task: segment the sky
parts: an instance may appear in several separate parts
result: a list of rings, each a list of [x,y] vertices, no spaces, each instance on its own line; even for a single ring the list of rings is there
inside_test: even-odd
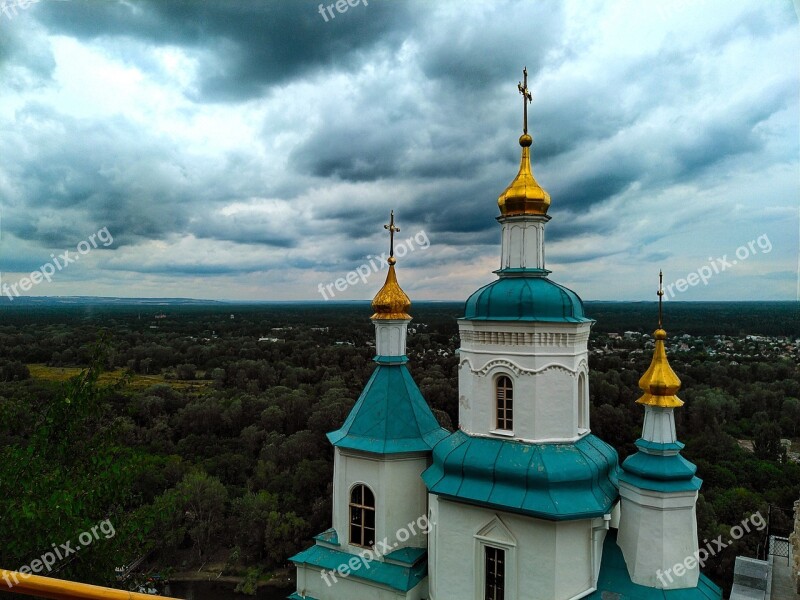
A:
[[[0,268],[3,284],[29,296],[177,297],[240,300],[369,300],[383,284],[390,209],[398,222],[398,279],[412,300],[461,300],[496,277],[500,253],[497,197],[517,174],[523,103],[516,86],[526,65],[533,98],[529,111],[533,173],[552,198],[545,240],[549,276],[589,300],[654,300],[659,269],[663,270],[668,300],[800,300],[800,30],[796,0],[586,1],[582,0],[473,1],[359,0],[322,5],[316,0],[0,0]]]

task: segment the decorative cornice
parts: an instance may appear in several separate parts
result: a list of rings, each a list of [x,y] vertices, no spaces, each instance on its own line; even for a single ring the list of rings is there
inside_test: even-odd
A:
[[[476,330],[460,330],[460,337],[462,346],[466,344],[500,345],[505,346],[537,346],[569,348],[587,342],[589,338],[589,330],[575,333],[544,331],[498,331]]]
[[[516,376],[527,375],[536,375],[548,370],[561,370],[575,377],[581,370],[581,366],[574,370],[560,364],[554,363],[550,363],[538,369],[528,369],[520,366],[509,360],[500,358],[487,362],[484,366],[479,369],[474,368],[469,358],[463,358],[459,364],[459,368],[468,365],[471,372],[478,375],[485,376],[491,371],[497,368],[504,368],[513,372]]]

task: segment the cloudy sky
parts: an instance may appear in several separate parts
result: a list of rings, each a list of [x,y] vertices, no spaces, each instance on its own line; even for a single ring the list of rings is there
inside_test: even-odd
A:
[[[403,239],[418,236],[398,265],[400,282],[413,299],[461,299],[493,278],[499,262],[498,196],[517,172],[522,101],[515,87],[526,64],[534,100],[530,110],[534,174],[552,198],[546,248],[551,277],[589,300],[652,300],[659,267],[668,285],[699,271],[708,282],[673,290],[675,300],[796,300],[800,249],[800,34],[797,7],[791,0],[707,1],[578,0],[474,1],[352,0],[346,11],[320,9],[319,0],[0,0],[0,271],[8,285],[81,246],[85,254],[29,290],[28,294],[206,298],[247,300],[322,299],[319,290],[388,249],[383,225],[394,208]],[[337,299],[370,299],[384,279],[381,272],[335,293]]]

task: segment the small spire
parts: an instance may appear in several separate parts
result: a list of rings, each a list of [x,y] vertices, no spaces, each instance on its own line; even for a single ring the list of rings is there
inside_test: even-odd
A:
[[[663,271],[659,270],[659,288],[657,294],[659,299],[658,328],[659,330],[663,329],[663,297],[664,293],[663,288]]]
[[[659,299],[659,306],[658,329],[654,332],[655,344],[653,358],[648,369],[639,381],[639,386],[645,394],[636,401],[639,403],[662,408],[676,408],[685,404],[675,395],[679,390],[682,383],[669,364],[666,354],[664,342],[667,336],[666,332],[663,328],[663,272],[659,271],[659,286],[657,294]]]
[[[523,68],[523,81],[518,83],[518,90],[523,97],[523,133],[518,142],[522,148],[520,166],[517,176],[498,198],[498,205],[503,216],[508,216],[532,214],[545,215],[550,205],[550,195],[538,184],[533,175],[530,162],[530,148],[532,144],[532,138],[528,133],[528,104],[532,102],[532,94],[528,88],[527,75],[527,69]]]
[[[399,285],[396,276],[395,268],[396,260],[393,253],[394,245],[394,233],[401,231],[394,223],[393,209],[390,214],[390,222],[383,227],[390,232],[390,256],[388,260],[389,268],[385,282],[383,286],[373,299],[372,306],[374,313],[371,318],[384,320],[395,319],[412,319],[408,312],[411,305],[411,301]]]
[[[524,114],[523,123],[523,135],[528,135],[528,128],[527,115],[528,104],[532,102],[532,95],[528,88],[527,81],[527,69],[525,66],[523,69],[524,82],[518,82],[518,89],[523,97],[523,110]]]
[[[389,230],[390,234],[390,254],[389,259],[387,262],[391,265],[395,264],[396,260],[394,257],[394,233],[400,231],[400,228],[395,226],[394,221],[394,215],[393,210],[390,213],[390,223],[384,225],[384,229]]]

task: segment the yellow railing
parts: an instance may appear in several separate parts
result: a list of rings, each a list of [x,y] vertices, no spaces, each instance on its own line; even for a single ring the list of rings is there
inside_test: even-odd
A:
[[[29,595],[58,600],[175,600],[175,599],[86,584],[29,574],[25,574],[0,569],[0,591]]]

